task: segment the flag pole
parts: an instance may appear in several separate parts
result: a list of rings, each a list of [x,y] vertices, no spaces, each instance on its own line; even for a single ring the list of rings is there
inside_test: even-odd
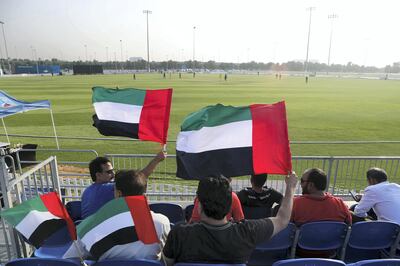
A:
[[[52,123],[54,133],[57,147],[57,149],[60,149],[59,146],[58,138],[57,135],[54,121],[52,109],[50,107],[49,111],[50,109],[50,112]]]
[[[7,140],[8,143],[10,143],[9,137],[7,131],[4,120],[5,119],[1,118],[3,126]]]
[[[76,249],[79,256],[80,262],[83,266],[88,266],[85,262],[83,258],[83,254],[82,254],[80,249],[77,243],[77,240],[73,240],[73,243]]]

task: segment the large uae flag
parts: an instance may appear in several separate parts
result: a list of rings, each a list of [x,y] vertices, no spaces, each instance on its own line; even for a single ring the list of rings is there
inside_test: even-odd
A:
[[[143,90],[130,88],[122,89],[109,89],[101,87],[93,87],[93,93],[92,100],[96,113],[93,117],[94,125],[102,135],[109,136],[121,136],[144,140],[159,142],[165,144],[167,139],[172,93],[172,89]]]
[[[70,235],[72,240],[76,240],[76,231],[75,226],[67,211],[56,192],[50,192],[33,199],[26,201],[15,207],[0,212],[1,218],[5,219],[10,224],[22,235],[28,240],[28,242],[37,248],[40,247],[45,240],[54,233],[63,227],[67,225]]]
[[[77,231],[80,241],[96,260],[100,258],[104,253],[115,246],[122,245],[137,241],[141,241],[145,244],[153,244],[159,241],[147,201],[146,196],[129,196],[124,198],[118,198],[111,201],[106,204],[94,214],[85,219],[77,227]]]
[[[288,136],[285,101],[272,104],[258,104],[242,107],[225,106],[220,104],[206,107],[186,117],[181,126],[181,131],[178,136],[176,149],[177,159],[177,176],[186,179],[200,179],[206,177],[223,175],[229,177],[263,173],[287,175],[291,170],[291,157]]]

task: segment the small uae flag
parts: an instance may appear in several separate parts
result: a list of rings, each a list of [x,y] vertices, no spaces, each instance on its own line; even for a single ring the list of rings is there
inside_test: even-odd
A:
[[[78,236],[81,242],[94,258],[97,260],[106,252],[115,246],[123,245],[141,240],[145,244],[154,244],[159,242],[154,224],[147,201],[146,196],[129,196],[124,198],[118,198],[111,201],[106,204],[94,214],[82,221],[77,227]]]
[[[15,207],[0,212],[1,218],[5,219],[10,224],[31,244],[37,248],[39,248],[46,239],[54,233],[66,225],[67,225],[72,241],[77,239],[75,226],[67,211],[56,192],[50,192],[33,199],[26,201]]]
[[[287,126],[285,101],[272,104],[258,104],[242,107],[225,106],[220,104],[206,107],[186,117],[181,126],[181,131],[178,136],[176,149],[177,159],[177,176],[186,179],[200,179],[206,177],[223,175],[229,177],[265,173],[286,175],[292,168]]]
[[[144,90],[131,88],[121,89],[109,89],[101,87],[93,87],[93,93],[92,100],[96,113],[93,117],[94,125],[102,135],[109,136],[121,136],[150,141],[158,142],[165,144],[167,139],[172,93],[173,89]]]

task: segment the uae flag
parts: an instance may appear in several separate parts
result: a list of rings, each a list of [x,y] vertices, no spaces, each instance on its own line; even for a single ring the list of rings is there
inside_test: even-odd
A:
[[[96,113],[93,117],[94,125],[102,135],[109,136],[123,136],[143,140],[159,142],[165,144],[167,139],[172,93],[172,89],[145,90],[128,88],[124,89],[109,89],[101,87],[93,87],[93,93],[92,100]]]
[[[72,241],[77,239],[75,226],[67,211],[56,192],[51,192],[30,200],[26,201],[15,207],[0,212],[1,218],[5,219],[10,224],[31,244],[37,248],[39,248],[48,237],[63,227],[67,225]]]
[[[186,179],[200,179],[206,177],[223,175],[229,177],[266,173],[287,175],[291,170],[291,157],[288,136],[285,101],[272,104],[256,104],[244,107],[225,106],[220,104],[206,107],[186,117],[181,127],[181,131],[178,136],[176,149],[177,159],[177,176]]]
[[[78,236],[81,242],[90,253],[97,260],[107,251],[117,245],[123,245],[137,241],[141,241],[145,244],[153,244],[159,241],[147,201],[146,196],[130,196],[123,198],[118,198],[111,201],[106,204],[98,211],[81,222],[77,227]]]

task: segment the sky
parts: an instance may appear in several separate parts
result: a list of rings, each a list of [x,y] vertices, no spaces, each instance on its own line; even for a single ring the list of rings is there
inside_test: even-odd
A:
[[[286,62],[292,60],[304,61],[306,57],[310,13],[306,8],[314,7],[311,14],[311,26],[309,46],[309,60],[324,63],[328,61],[330,38],[332,32],[330,63],[346,64],[350,62],[361,65],[371,65],[382,67],[400,61],[400,35],[398,31],[400,24],[398,13],[400,9],[400,0],[274,0],[128,0],[0,0],[0,21],[3,21],[8,53],[11,58],[57,58],[65,60],[125,60],[130,57],[140,57],[147,59],[146,15],[142,10],[151,10],[149,17],[149,35],[150,59],[155,61],[176,60],[180,61],[193,59],[203,61],[213,60],[219,62]],[[4,40],[1,35],[0,41],[1,57],[5,57]],[[332,20],[327,17],[333,13],[338,17]]]

